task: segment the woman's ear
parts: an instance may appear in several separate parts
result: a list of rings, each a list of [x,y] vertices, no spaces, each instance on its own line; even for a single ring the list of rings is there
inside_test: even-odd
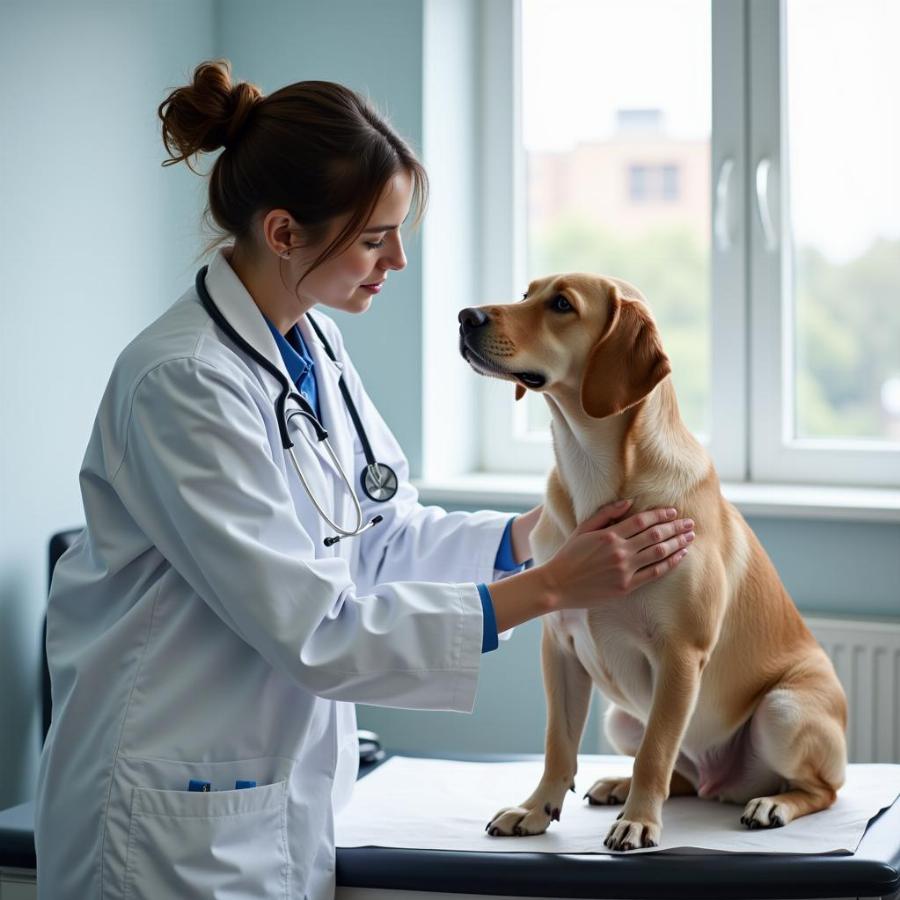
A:
[[[646,397],[671,371],[671,365],[663,349],[656,326],[649,314],[639,302],[623,300],[617,289],[613,294],[608,324],[589,354],[582,378],[581,395],[582,405],[586,413],[594,418],[603,418],[620,413]]]
[[[262,226],[263,238],[268,247],[278,256],[283,257],[299,246],[300,229],[293,217],[286,209],[273,209],[268,212],[263,219]]]

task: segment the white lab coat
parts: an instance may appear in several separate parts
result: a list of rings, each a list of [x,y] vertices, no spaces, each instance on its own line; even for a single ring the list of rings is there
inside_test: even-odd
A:
[[[39,897],[50,900],[162,900],[166,898],[329,898],[334,890],[334,814],[349,796],[358,769],[354,701],[394,707],[470,711],[474,703],[482,637],[482,610],[475,582],[498,578],[492,566],[508,513],[451,513],[419,506],[402,452],[365,392],[330,318],[317,316],[340,361],[333,364],[305,320],[300,326],[315,362],[323,422],[338,456],[356,486],[364,457],[337,384],[342,370],[377,459],[394,467],[402,484],[393,502],[363,504],[367,519],[379,511],[383,523],[327,549],[322,540],[333,533],[314,510],[282,447],[273,405],[280,387],[273,377],[233,345],[209,318],[193,288],[127,347],[117,361],[101,404],[80,475],[87,528],[57,565],[49,602],[47,639],[53,691],[53,724],[40,762],[36,823]],[[238,332],[284,372],[280,353],[257,307],[220,251],[205,278],[213,299]],[[355,522],[349,493],[325,455],[301,438],[295,441],[296,456],[317,498],[340,524]],[[187,792],[191,778],[212,782],[212,793]],[[257,788],[233,790],[237,779],[255,780]]]

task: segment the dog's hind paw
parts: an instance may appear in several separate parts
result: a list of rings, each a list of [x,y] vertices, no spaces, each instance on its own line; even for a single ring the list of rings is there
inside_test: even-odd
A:
[[[552,808],[548,804],[541,808],[528,809],[524,807],[511,807],[500,810],[487,825],[485,830],[492,836],[524,836],[541,834],[545,832],[551,821],[560,819],[560,808]]]
[[[623,778],[606,778],[598,780],[587,792],[583,797],[588,800],[590,805],[610,805],[623,804],[627,798],[632,780],[630,776]]]
[[[753,799],[748,802],[741,817],[741,823],[751,829],[782,827],[791,819],[786,807],[782,804],[776,802],[769,798],[763,797]]]

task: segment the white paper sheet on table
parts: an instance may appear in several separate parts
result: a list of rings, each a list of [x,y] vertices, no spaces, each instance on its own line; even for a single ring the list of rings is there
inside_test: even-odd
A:
[[[499,808],[520,804],[537,786],[543,767],[542,760],[489,763],[394,757],[356,784],[351,804],[336,818],[336,842],[339,847],[374,846],[400,848],[492,852],[609,853],[602,843],[621,806],[588,806],[581,796],[600,777],[631,774],[632,759],[614,756],[580,756],[576,795],[568,793],[560,818],[541,836],[493,838],[485,834],[485,825]],[[848,766],[846,782],[831,809],[797,819],[782,828],[750,831],[739,822],[743,807],[690,797],[672,798],[664,804],[661,849],[696,848],[708,851],[768,853],[815,853],[854,852],[870,819],[894,802],[900,792],[900,765],[866,764]]]

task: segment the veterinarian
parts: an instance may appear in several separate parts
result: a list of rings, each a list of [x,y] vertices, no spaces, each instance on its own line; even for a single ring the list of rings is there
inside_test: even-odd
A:
[[[522,571],[539,508],[515,518],[495,512],[453,513],[419,505],[402,451],[367,395],[336,328],[322,307],[362,314],[405,263],[400,228],[412,206],[422,213],[427,176],[406,143],[355,93],[334,83],[300,82],[265,97],[250,83],[233,84],[226,61],[199,65],[190,84],[172,92],[158,110],[170,164],[223,148],[209,175],[209,212],[227,240],[188,292],[121,352],[102,400],[80,475],[87,529],[57,565],[49,603],[47,640],[55,714],[40,766],[36,830],[39,896],[48,900],[158,900],[165,897],[330,898],[335,886],[334,815],[350,795],[359,763],[354,703],[469,712],[474,703],[481,653],[497,647],[497,633],[548,611],[601,604],[673,569],[681,557],[673,509],[626,517],[628,504],[601,509],[547,563]]]

